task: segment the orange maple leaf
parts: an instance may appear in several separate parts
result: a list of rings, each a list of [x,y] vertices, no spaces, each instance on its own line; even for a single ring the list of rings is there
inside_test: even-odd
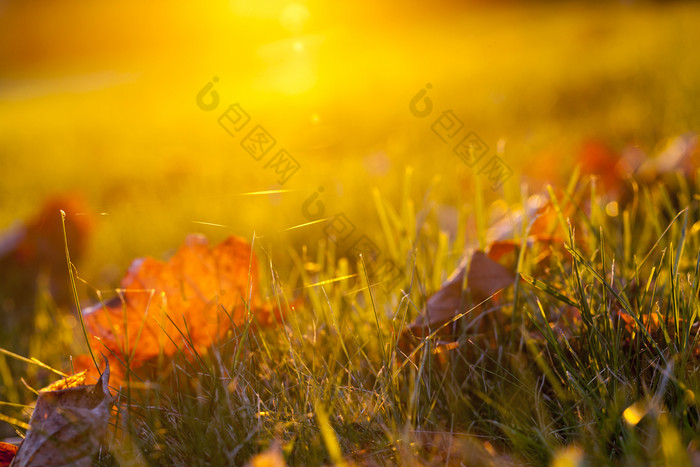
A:
[[[114,375],[118,380],[126,362],[133,370],[159,355],[172,356],[181,349],[190,354],[194,351],[201,352],[222,338],[228,330],[245,322],[248,309],[254,314],[257,322],[264,325],[272,321],[271,308],[262,306],[257,289],[258,278],[257,261],[250,244],[243,239],[232,236],[212,248],[202,235],[190,235],[169,261],[165,262],[149,257],[135,260],[122,280],[119,296],[105,303],[83,310],[85,324],[93,351],[106,354],[115,369]],[[76,359],[76,369],[89,368],[90,360],[84,356]]]
[[[16,455],[18,450],[17,446],[4,442],[0,442],[0,467],[9,467],[13,459]]]

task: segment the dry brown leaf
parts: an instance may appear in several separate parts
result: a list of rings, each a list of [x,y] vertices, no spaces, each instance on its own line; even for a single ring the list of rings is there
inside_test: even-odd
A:
[[[419,344],[419,339],[426,336],[430,332],[459,314],[462,303],[462,285],[464,280],[466,257],[461,264],[443,284],[440,289],[427,299],[425,309],[402,333],[399,340],[399,346],[404,355],[410,355]],[[448,328],[444,328],[440,333],[440,338],[446,338],[446,342],[441,339],[437,341],[435,350],[440,361],[446,360],[448,351],[452,348],[450,344],[453,339]],[[439,354],[437,351],[438,347],[442,349]],[[463,305],[467,304],[466,296]]]
[[[491,243],[488,250],[488,257],[495,261],[500,261],[506,256],[509,262],[514,262],[517,258],[518,252],[520,248],[520,244],[513,240],[498,240]]]
[[[91,218],[80,196],[76,195],[64,195],[48,198],[40,211],[35,217],[24,222],[16,222],[12,228],[5,232],[0,232],[0,323],[0,340],[16,352],[26,354],[29,338],[33,331],[37,296],[40,290],[44,289],[49,291],[53,300],[60,309],[66,309],[73,305],[73,297],[68,276],[61,209],[66,213],[65,225],[71,258],[74,263],[79,263],[85,251],[93,227]]]
[[[12,444],[7,443],[3,442],[0,442],[0,467],[8,467],[17,453],[18,447]]]
[[[551,201],[547,201],[547,203],[538,209],[528,232],[529,237],[535,241],[540,242],[560,243],[564,241],[568,236],[566,228],[562,226],[555,208]],[[567,202],[562,206],[564,218],[570,218],[574,215],[574,208]],[[563,193],[557,196],[559,200],[564,197]]]
[[[418,328],[428,326],[435,326],[446,322],[465,310],[460,307],[466,306],[469,302],[463,298],[463,284],[466,267],[464,261],[443,284],[440,289],[427,300],[425,312],[421,315],[411,324],[410,328]],[[514,276],[508,269],[490,258],[483,251],[475,251],[471,257],[467,279],[467,283],[471,296],[473,305],[478,304],[514,282]]]
[[[411,328],[416,328],[437,325],[448,321],[461,312],[459,307],[466,303],[462,297],[463,284],[465,271],[464,261],[441,286],[439,290],[436,292],[427,300],[424,314],[419,315],[411,326]]]
[[[79,466],[90,466],[107,432],[111,408],[114,401],[108,390],[109,374],[109,364],[96,385],[82,385],[86,377],[84,372],[53,384],[41,390],[30,422],[30,428],[12,463],[12,467],[74,465]]]
[[[467,279],[473,302],[477,304],[482,302],[514,282],[514,276],[509,270],[499,263],[491,259],[483,251],[475,251],[471,259],[469,271]]]
[[[258,275],[256,259],[250,245],[243,239],[232,236],[212,248],[202,235],[190,235],[176,253],[166,263],[152,258],[139,259],[133,262],[122,282],[121,296],[107,303],[84,310],[84,318],[92,348],[98,352],[105,352],[105,346],[109,351],[108,357],[115,368],[113,379],[118,381],[124,372],[122,362],[129,360],[132,370],[160,355],[173,356],[179,349],[201,351],[216,342],[234,325],[244,324],[246,313],[245,303],[249,303],[256,320],[263,325],[271,322],[272,314],[269,308],[262,307],[257,290]],[[75,360],[78,368],[90,368],[90,360],[84,356]]]

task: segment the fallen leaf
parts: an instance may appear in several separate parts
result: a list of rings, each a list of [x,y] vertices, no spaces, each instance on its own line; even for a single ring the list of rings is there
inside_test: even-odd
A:
[[[461,306],[466,304],[466,297],[463,297],[463,284],[466,265],[464,261],[460,265],[441,286],[439,290],[429,297],[427,301],[424,313],[418,316],[410,327],[417,328],[437,325],[448,321],[456,315],[460,313]]]
[[[472,256],[467,281],[474,304],[480,303],[486,300],[490,297],[514,282],[514,276],[509,270],[499,263],[491,259],[483,251],[476,251]]]
[[[17,453],[18,447],[12,444],[0,442],[0,467],[8,467]]]
[[[580,149],[577,159],[581,167],[582,174],[587,175],[593,175],[597,176],[604,190],[609,193],[619,194],[623,191],[625,183],[625,176],[630,174],[625,174],[621,169],[621,155],[606,144],[600,141],[594,140],[590,140],[583,143]]]
[[[463,284],[466,267],[465,260],[427,301],[424,313],[418,316],[410,327],[415,328],[438,325],[448,321],[466,310],[466,306],[470,303],[463,295]],[[502,289],[513,283],[514,275],[505,267],[490,258],[483,251],[475,251],[471,256],[467,278],[467,284],[472,299],[471,304],[476,305],[482,302]]]
[[[28,338],[34,329],[34,313],[38,292],[45,290],[50,292],[52,298],[59,308],[66,309],[73,304],[73,297],[68,276],[61,209],[66,213],[65,225],[71,259],[75,263],[79,262],[85,251],[93,227],[92,220],[80,196],[72,194],[52,197],[47,199],[39,212],[34,217],[23,222],[17,222],[8,230],[0,234],[0,321],[3,325],[0,329],[0,339],[8,345],[11,341],[15,352],[26,353]]]
[[[165,262],[150,258],[134,260],[122,282],[120,296],[108,302],[83,310],[84,318],[92,348],[100,352],[109,349],[108,358],[113,362],[129,362],[130,368],[134,369],[159,355],[172,356],[179,350],[200,352],[217,341],[232,327],[242,325],[246,318],[246,302],[258,323],[267,324],[272,320],[271,309],[263,307],[257,293],[257,261],[250,245],[243,239],[232,236],[212,248],[202,235],[190,235],[169,261]],[[83,357],[76,360],[78,368],[88,368],[90,360]],[[123,373],[123,364],[117,363],[121,368],[113,375],[118,379]]]
[[[509,263],[516,259],[520,248],[520,244],[512,240],[500,240],[490,243],[488,251],[488,257],[494,261],[501,261],[502,258],[508,256]]]
[[[114,400],[108,390],[109,374],[109,363],[99,381],[94,385],[82,385],[86,377],[85,373],[78,374],[40,390],[37,402],[29,424],[30,428],[12,463],[12,467],[73,465],[80,466],[90,466],[107,432],[111,408]]]

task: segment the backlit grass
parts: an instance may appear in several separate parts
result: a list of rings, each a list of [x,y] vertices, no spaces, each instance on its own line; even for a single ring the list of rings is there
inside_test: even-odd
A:
[[[0,228],[31,215],[47,195],[71,189],[84,194],[98,224],[88,253],[77,267],[77,291],[83,307],[110,293],[132,259],[145,255],[167,257],[192,230],[205,233],[214,242],[232,233],[253,241],[259,258],[264,295],[286,312],[271,329],[252,319],[202,354],[159,362],[148,382],[134,377],[119,393],[120,411],[98,464],[239,465],[275,445],[290,465],[357,464],[457,465],[544,464],[565,458],[596,464],[683,464],[698,451],[697,340],[699,231],[696,181],[680,175],[674,187],[640,184],[627,203],[606,210],[612,197],[599,182],[575,172],[582,142],[593,138],[618,151],[633,145],[649,155],[658,155],[670,138],[699,129],[700,66],[693,51],[699,40],[697,5],[687,3],[626,5],[535,4],[406,11],[360,4],[341,14],[311,1],[309,22],[303,31],[281,27],[277,9],[243,12],[238,1],[200,9],[175,3],[166,13],[129,6],[118,15],[139,17],[129,41],[101,21],[73,23],[74,4],[33,12],[16,5],[0,19],[0,31],[14,39],[16,18],[32,18],[38,26],[31,42],[11,42],[46,52],[38,58],[0,46],[5,62],[0,90]],[[466,298],[467,312],[440,331],[409,339],[402,333],[468,251],[489,246],[489,229],[504,210],[520,211],[531,193],[546,193],[551,183],[561,236],[550,242],[535,242],[513,260],[518,283],[478,308]],[[432,117],[421,121],[408,111],[409,100],[429,82],[436,114],[449,108],[514,170],[513,177],[496,192],[431,132]],[[71,356],[87,352],[76,310],[59,310],[45,286],[36,297],[36,320],[26,356],[69,372]],[[223,106],[238,102],[301,162],[300,174],[283,186],[217,124]],[[56,378],[44,367],[0,353],[0,417],[23,433],[35,396],[31,391]],[[323,223],[308,225],[301,206],[321,187],[325,218],[344,213],[357,229],[351,240],[335,243],[323,237]],[[365,234],[401,269],[403,279],[388,289],[348,248]],[[195,106],[195,94],[216,75],[222,108],[208,114]],[[95,6],[92,15],[113,17],[113,7]],[[513,241],[525,244],[520,227],[513,227]],[[78,30],[94,39],[82,48]]]

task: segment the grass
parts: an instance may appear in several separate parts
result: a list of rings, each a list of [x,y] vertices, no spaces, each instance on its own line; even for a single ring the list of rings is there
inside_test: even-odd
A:
[[[653,155],[672,137],[699,128],[700,69],[691,44],[698,43],[698,5],[688,3],[624,5],[542,4],[412,13],[383,22],[362,2],[343,19],[310,7],[313,21],[299,38],[306,47],[300,56],[274,55],[283,37],[275,18],[231,18],[230,2],[205,10],[172,4],[163,42],[152,46],[149,37],[161,25],[162,10],[132,15],[146,25],[133,33],[137,50],[119,50],[119,33],[98,21],[71,30],[75,6],[22,13],[36,21],[36,39],[50,59],[25,62],[19,51],[6,61],[0,111],[0,193],[7,202],[0,211],[0,227],[30,215],[48,194],[78,186],[100,217],[90,250],[78,271],[76,291],[83,305],[97,302],[95,290],[115,287],[130,260],[142,255],[166,256],[191,230],[203,230],[214,242],[231,233],[255,239],[266,295],[288,312],[270,329],[253,321],[230,331],[226,339],[191,360],[179,355],[161,365],[147,385],[135,378],[120,393],[120,412],[98,464],[241,464],[270,447],[279,448],[288,464],[543,464],[583,459],[590,464],[683,464],[698,453],[697,326],[700,250],[696,181],[680,177],[671,185],[642,185],[616,215],[607,214],[608,196],[597,182],[573,174],[581,142],[593,138],[620,150],[631,145]],[[553,182],[557,208],[555,241],[536,241],[508,259],[521,280],[479,308],[465,295],[466,314],[444,328],[410,339],[403,333],[469,248],[489,246],[490,228],[504,208],[523,209],[522,180],[538,191]],[[38,388],[56,377],[47,367],[70,371],[70,356],[87,353],[77,315],[58,309],[45,287],[36,297],[36,319],[27,354],[46,367],[0,353],[0,418],[23,432]],[[197,91],[216,74],[222,103],[238,102],[304,164],[284,195],[241,196],[281,187],[218,126],[214,113],[204,114],[193,102]],[[496,193],[432,134],[429,121],[414,118],[407,103],[428,81],[436,111],[451,109],[513,168],[515,175]],[[328,242],[318,226],[286,230],[308,221],[301,213],[302,203],[322,184],[327,216],[345,213],[358,230],[350,242]],[[388,289],[372,261],[347,255],[353,240],[366,233],[403,272],[403,280]],[[295,81],[278,66],[303,67],[311,63],[316,84],[309,92],[276,88],[271,78]],[[88,92],[76,91],[72,76],[87,80],[96,69],[108,83]],[[81,42],[92,36],[95,44],[72,52],[70,41]],[[172,39],[184,23],[188,44]],[[0,18],[9,33],[15,9]],[[524,230],[516,229],[512,240],[525,246]]]
[[[440,251],[440,235],[429,219],[416,229],[402,223],[398,211],[411,211],[411,204],[393,207],[380,201],[379,207],[390,213],[386,244],[393,242],[406,267],[404,281],[387,291],[376,277],[367,278],[367,264],[336,257],[332,242],[322,246],[317,259],[300,257],[297,272],[305,286],[295,294],[280,278],[273,259],[260,252],[268,270],[268,290],[283,290],[276,298],[287,312],[271,329],[260,328],[254,320],[230,332],[226,339],[192,360],[179,355],[170,362],[161,362],[156,378],[145,387],[137,382],[120,392],[120,414],[99,464],[143,462],[156,465],[241,464],[272,445],[279,446],[288,464],[313,465],[333,463],[422,465],[504,463],[547,464],[560,457],[581,458],[593,465],[613,463],[683,465],[697,452],[700,417],[695,396],[700,389],[697,373],[697,325],[700,255],[698,211],[694,185],[677,194],[690,203],[676,213],[665,206],[669,196],[663,185],[643,187],[635,199],[614,218],[597,208],[606,200],[585,180],[574,180],[572,191],[554,199],[559,230],[567,235],[558,242],[536,242],[525,250],[518,264],[524,278],[517,287],[477,308],[466,296],[468,312],[458,316],[448,328],[456,345],[445,347],[445,334],[437,330],[407,346],[401,334],[435,288],[435,269],[448,272],[453,266]],[[300,292],[306,306],[291,311],[287,302]],[[474,326],[474,319],[491,316],[488,327]],[[16,382],[3,379],[3,385],[21,391]],[[66,357],[53,355],[54,363]]]

